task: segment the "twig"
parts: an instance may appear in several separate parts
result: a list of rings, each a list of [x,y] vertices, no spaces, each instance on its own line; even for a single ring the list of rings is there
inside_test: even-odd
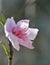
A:
[[[12,65],[12,60],[13,56],[12,45],[10,41],[9,44],[10,50],[11,58],[8,58],[8,65]]]

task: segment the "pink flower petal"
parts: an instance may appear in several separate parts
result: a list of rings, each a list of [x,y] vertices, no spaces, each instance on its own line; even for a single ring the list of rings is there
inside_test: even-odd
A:
[[[18,38],[11,33],[8,35],[8,38],[12,44],[14,48],[18,51],[19,51],[20,47],[19,45]]]
[[[21,45],[30,49],[33,49],[34,48],[32,44],[32,41],[28,40],[29,39],[25,40],[19,39],[20,45]]]
[[[34,40],[36,37],[39,30],[36,28],[29,28],[27,32],[27,35],[30,40]]]
[[[17,26],[18,27],[23,29],[27,29],[29,25],[29,20],[26,19],[18,21]]]
[[[11,18],[9,18],[7,19],[5,24],[4,27],[4,28],[6,35],[7,36],[10,31],[11,33],[12,28],[15,26],[16,26],[15,22],[12,16]]]
[[[39,30],[35,28],[29,28],[29,20],[26,19],[18,21],[17,26],[13,18],[12,16],[10,19],[9,17],[6,21],[5,25],[4,26],[4,30],[6,34],[6,36],[10,41],[15,49],[18,51],[19,51],[20,47],[19,45],[22,45],[30,49],[33,49],[34,48],[32,44],[32,39],[33,41],[36,37]]]

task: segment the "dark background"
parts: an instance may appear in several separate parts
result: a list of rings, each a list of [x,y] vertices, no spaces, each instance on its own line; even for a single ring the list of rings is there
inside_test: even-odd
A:
[[[26,48],[22,46],[21,47],[19,52],[18,52],[13,48],[14,53],[13,58],[13,65],[50,65],[50,0],[0,0],[0,12],[5,14],[6,18],[9,17],[15,16],[14,17],[14,18],[16,21],[16,22],[21,19],[26,19],[24,18],[30,19],[30,27],[35,27],[39,29],[39,32],[37,37],[34,41],[33,46],[36,48],[32,50]],[[8,61],[3,49],[0,44],[0,65],[7,65]],[[7,39],[4,38],[4,40],[8,46],[8,42]]]

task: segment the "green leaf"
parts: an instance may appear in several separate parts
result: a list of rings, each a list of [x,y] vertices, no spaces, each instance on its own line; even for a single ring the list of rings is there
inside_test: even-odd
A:
[[[4,27],[2,23],[0,21],[0,38],[5,34],[4,31]]]
[[[4,48],[5,53],[9,59],[10,57],[11,59],[11,55],[10,52],[7,47],[5,43],[4,42],[0,42],[2,43],[3,50]]]
[[[6,19],[5,15],[1,14],[0,21],[3,25],[6,21]]]
[[[0,34],[2,34],[4,30],[3,24],[0,22]]]

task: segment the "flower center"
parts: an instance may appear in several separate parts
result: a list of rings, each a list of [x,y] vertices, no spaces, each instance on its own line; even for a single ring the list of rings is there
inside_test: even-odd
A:
[[[20,29],[16,27],[15,26],[12,30],[12,33],[19,38],[23,38],[26,34],[24,30],[22,29]]]

